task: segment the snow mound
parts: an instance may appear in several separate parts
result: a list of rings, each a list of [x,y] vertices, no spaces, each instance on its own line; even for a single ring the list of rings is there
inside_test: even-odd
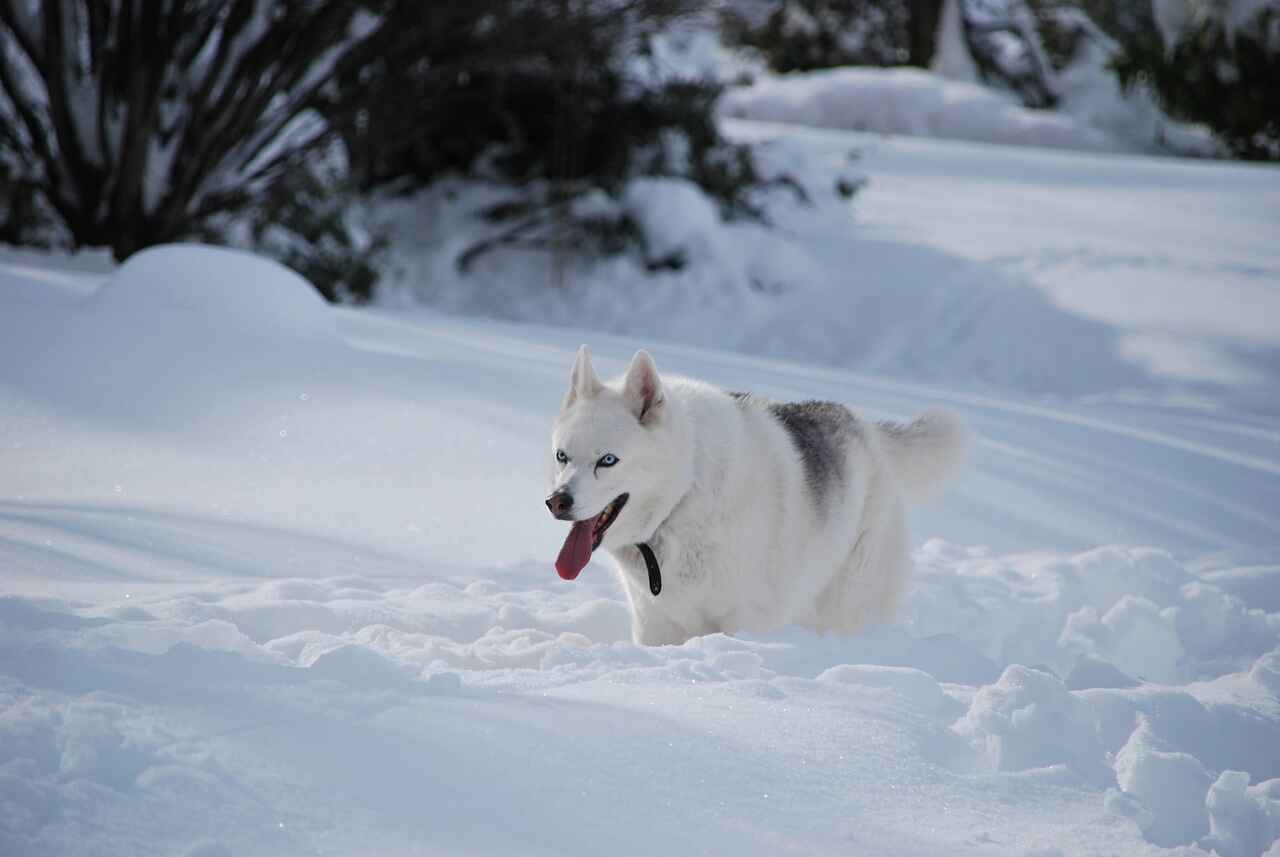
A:
[[[1123,672],[1143,678],[1165,682],[1177,682],[1185,653],[1173,619],[1175,611],[1170,608],[1162,609],[1147,598],[1126,595],[1100,617],[1094,607],[1084,607],[1069,616],[1063,634],[1063,643],[1086,650],[1086,654],[1101,654]]]
[[[1204,797],[1212,779],[1199,759],[1187,753],[1169,751],[1154,732],[1148,719],[1140,716],[1138,726],[1116,756],[1114,766],[1118,784],[1125,793],[1138,799],[1145,810],[1136,820],[1150,842],[1167,847],[1189,843],[1208,833],[1208,819],[1204,804]]]
[[[1140,681],[1177,683],[1250,668],[1258,657],[1274,648],[1280,626],[1280,612],[1268,612],[1195,577],[1194,573],[1163,550],[1109,546],[1074,555],[999,557],[966,553],[960,548],[934,539],[916,554],[915,589],[907,604],[918,622],[926,622],[933,632],[950,634],[992,659],[1044,666],[1063,676],[1071,689],[1131,686]],[[1257,685],[1264,688],[1275,679],[1280,657],[1254,665]],[[976,622],[975,615],[1000,603],[993,615],[1021,618]]]
[[[846,130],[1093,151],[1122,151],[1129,148],[1101,131],[1059,113],[1026,109],[1009,96],[972,83],[951,81],[919,69],[841,68],[762,78],[750,86],[727,92],[719,105],[724,116]]]
[[[720,216],[713,201],[694,183],[685,179],[665,177],[637,179],[629,184],[623,200],[624,207],[642,228],[650,260],[673,259],[720,261],[720,256],[727,255],[722,245],[723,241]]]
[[[935,678],[927,672],[914,668],[856,664],[842,664],[827,669],[818,675],[816,681],[822,682],[886,688],[899,694],[924,710],[932,712],[948,712],[960,705],[956,700],[946,694]]]
[[[231,332],[259,336],[285,336],[310,339],[335,338],[336,330],[333,314],[321,296],[305,279],[277,262],[242,251],[194,244],[160,245],[141,251],[127,259],[92,299],[96,310],[135,318],[159,312],[166,316],[165,324],[176,322],[185,329]]]
[[[1206,802],[1210,818],[1211,833],[1204,843],[1222,857],[1251,857],[1256,854],[1274,855],[1280,853],[1280,779],[1272,779],[1250,787],[1248,773],[1240,771],[1224,771],[1209,790]]]
[[[967,714],[956,724],[956,731],[967,738],[992,771],[1010,772],[1062,765],[1089,781],[1106,782],[1108,778],[1103,762],[1104,754],[1088,706],[1070,692],[1057,677],[1048,672],[1013,664],[1006,669],[998,682],[977,690]]]
[[[1278,698],[1280,698],[1280,648],[1260,658],[1253,666],[1250,672],[1251,678],[1260,686]]]

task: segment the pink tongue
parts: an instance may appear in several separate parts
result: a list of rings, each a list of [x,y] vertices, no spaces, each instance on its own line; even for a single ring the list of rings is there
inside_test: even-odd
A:
[[[586,520],[574,522],[556,560],[555,566],[560,578],[567,580],[574,580],[589,561],[593,550],[593,529],[598,516]]]

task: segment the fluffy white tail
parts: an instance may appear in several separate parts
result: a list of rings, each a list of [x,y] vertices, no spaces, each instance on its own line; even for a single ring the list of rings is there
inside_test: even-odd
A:
[[[954,413],[941,409],[929,409],[910,423],[879,422],[881,445],[885,451],[905,497],[917,501],[926,499],[939,489],[945,481],[964,461],[969,443],[968,432],[961,419]]]

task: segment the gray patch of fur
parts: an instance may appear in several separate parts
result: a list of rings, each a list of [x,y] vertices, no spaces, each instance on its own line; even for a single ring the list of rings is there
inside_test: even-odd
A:
[[[746,405],[751,399],[751,393],[738,391],[726,391],[729,396],[734,399],[737,404],[742,405]]]
[[[858,419],[845,407],[837,403],[811,400],[797,403],[770,403],[768,409],[791,436],[792,442],[800,456],[816,506],[821,510],[833,490],[844,487],[846,454],[849,440],[859,435]]]
[[[888,421],[880,421],[876,424],[883,434],[895,440],[906,441],[926,435],[928,429],[920,419],[907,423]]]

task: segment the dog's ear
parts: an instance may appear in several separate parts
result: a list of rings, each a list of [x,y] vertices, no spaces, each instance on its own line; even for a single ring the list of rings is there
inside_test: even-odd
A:
[[[660,417],[665,401],[665,397],[657,368],[651,356],[645,350],[639,350],[633,357],[624,381],[623,398],[628,407],[641,424],[650,424]]]
[[[584,344],[579,347],[576,359],[571,371],[569,388],[561,408],[567,408],[579,398],[591,398],[598,394],[603,387],[593,367],[588,346]]]

